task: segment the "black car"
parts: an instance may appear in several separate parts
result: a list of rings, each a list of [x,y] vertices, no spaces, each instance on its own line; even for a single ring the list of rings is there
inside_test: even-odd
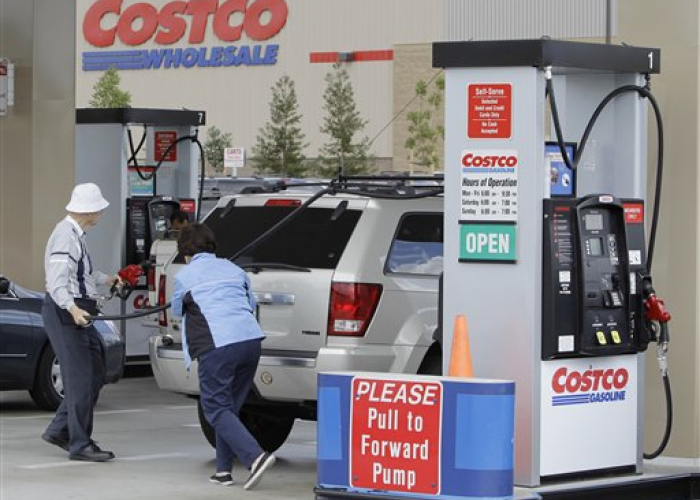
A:
[[[42,293],[26,290],[0,275],[0,390],[28,390],[35,403],[42,409],[55,410],[59,405],[63,397],[63,384],[58,361],[52,349],[45,331],[41,314],[41,308],[44,297]],[[113,383],[119,380],[123,374],[125,355],[125,343],[112,321],[96,321],[95,326],[101,335],[106,365],[107,383]]]

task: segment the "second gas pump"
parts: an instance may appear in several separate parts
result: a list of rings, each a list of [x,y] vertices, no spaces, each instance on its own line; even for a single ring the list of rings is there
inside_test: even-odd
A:
[[[184,211],[189,221],[196,221],[198,214],[203,161],[201,143],[197,140],[198,127],[205,125],[206,115],[203,111],[118,108],[114,109],[78,109],[76,115],[76,183],[91,182],[97,183],[112,206],[105,212],[102,222],[87,235],[95,268],[111,272],[131,266],[142,266],[147,261],[152,243],[156,239],[170,237],[170,215],[177,210]],[[148,337],[159,332],[156,315],[118,321],[120,329],[126,338],[127,362],[148,362]],[[138,279],[133,291],[126,300],[112,300],[105,303],[103,313],[110,315],[125,315],[149,307],[147,273]]]

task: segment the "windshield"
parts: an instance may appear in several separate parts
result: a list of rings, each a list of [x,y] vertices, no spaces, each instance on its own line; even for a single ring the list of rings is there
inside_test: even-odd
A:
[[[339,213],[333,208],[309,208],[304,210],[292,221],[264,242],[236,260],[237,265],[245,265],[255,263],[275,263],[308,268],[335,269],[361,215],[361,211],[347,209]],[[279,206],[265,207],[235,207],[227,213],[225,208],[216,208],[203,223],[214,231],[217,239],[217,257],[229,258],[293,211],[296,207]],[[178,255],[177,262],[183,262],[182,256]]]

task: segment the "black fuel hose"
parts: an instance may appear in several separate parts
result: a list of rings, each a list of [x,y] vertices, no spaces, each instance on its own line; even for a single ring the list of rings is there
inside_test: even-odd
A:
[[[382,198],[397,199],[415,199],[442,194],[444,190],[442,187],[428,190],[422,193],[393,195],[386,193],[354,189],[361,186],[366,188],[367,184],[339,182],[333,179],[326,188],[320,190],[282,219],[247,245],[227,259],[233,261],[264,242],[292,221],[311,204],[323,196],[329,193],[335,194],[342,193]],[[159,312],[169,308],[172,304],[168,302],[162,305],[126,315],[102,316],[88,316],[88,320],[117,320],[138,318]]]
[[[89,321],[101,321],[112,320],[112,321],[137,318],[146,316],[160,312],[169,308],[171,304],[168,301],[168,303],[150,308],[144,309],[138,312],[131,313],[123,315],[108,315],[86,316]]]
[[[200,183],[198,193],[198,198],[196,219],[199,220],[201,213],[201,209],[204,187],[204,182],[206,162],[203,146],[198,138],[197,132],[193,135],[182,136],[168,145],[154,169],[150,175],[142,172],[141,168],[138,164],[136,157],[142,146],[146,136],[146,129],[144,124],[144,132],[138,147],[134,150],[132,135],[129,129],[128,134],[131,157],[127,165],[133,166],[141,179],[145,181],[148,181],[155,177],[163,162],[172,148],[182,141],[190,140],[197,144],[200,154],[200,163],[201,167],[200,174]],[[133,161],[133,165],[129,164]]]
[[[242,255],[261,244],[268,239],[282,228],[294,220],[301,212],[318,199],[334,189],[334,185],[332,184],[328,187],[317,192],[306,201],[266,231],[259,236],[254,240],[231,256],[228,260],[233,261]]]
[[[147,136],[147,132],[146,125],[143,125],[143,130],[141,138],[137,147],[134,149],[133,142],[132,133],[130,128],[127,129],[127,133],[129,142],[131,157],[127,161],[127,166],[130,166],[132,162],[137,162],[136,156],[140,151],[145,142]]]
[[[604,109],[615,97],[628,92],[635,92],[648,99],[651,104],[655,114],[658,140],[656,180],[653,211],[651,220],[650,237],[647,252],[647,269],[651,271],[655,246],[658,224],[663,176],[664,134],[662,117],[658,103],[653,95],[647,88],[636,85],[626,85],[618,88],[609,93],[600,103],[589,120],[578,146],[578,150],[572,163],[567,153],[561,127],[551,75],[546,78],[546,89],[551,108],[557,142],[565,164],[572,171],[576,169],[585,149],[589,137],[598,118]]]
[[[261,244],[297,217],[301,212],[318,199],[328,193],[335,194],[348,194],[385,199],[416,199],[435,196],[444,193],[444,187],[437,187],[433,189],[428,189],[422,192],[412,193],[395,194],[374,190],[366,189],[371,186],[366,183],[358,183],[348,182],[347,179],[354,179],[350,177],[344,177],[342,175],[330,182],[328,187],[319,191],[277,223],[262,234],[257,238],[230,257],[229,260],[234,261],[238,258]],[[373,185],[370,187],[381,188],[388,187],[383,185]],[[361,179],[365,179],[364,175]]]
[[[666,398],[666,424],[664,434],[661,442],[658,448],[653,452],[649,454],[643,453],[644,459],[651,460],[659,457],[666,447],[670,438],[673,419],[673,411],[671,387],[667,371],[662,377]]]
[[[566,151],[552,81],[551,68],[546,68],[546,95],[549,99],[557,142],[565,164],[572,172],[576,169],[584,151],[591,132],[598,118],[604,109],[615,97],[628,92],[634,92],[647,99],[651,103],[656,119],[658,143],[657,150],[657,164],[654,203],[651,221],[650,236],[647,253],[647,271],[651,271],[656,240],[659,216],[663,175],[664,136],[662,115],[657,101],[648,88],[636,85],[627,85],[619,87],[608,94],[599,104],[590,119],[579,143],[578,150],[572,163]],[[644,459],[655,459],[662,453],[669,441],[672,428],[673,416],[672,393],[667,369],[663,367],[662,372],[662,378],[664,386],[666,405],[666,424],[663,438],[658,448],[652,454],[643,453]],[[668,341],[668,326],[662,322],[661,327],[665,334],[666,341]],[[650,78],[647,74],[647,83]]]

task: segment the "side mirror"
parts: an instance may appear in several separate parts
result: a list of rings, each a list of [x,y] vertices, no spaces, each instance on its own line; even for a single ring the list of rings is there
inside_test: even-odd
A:
[[[6,295],[9,293],[10,287],[10,282],[7,278],[3,277],[0,277],[0,295]]]

